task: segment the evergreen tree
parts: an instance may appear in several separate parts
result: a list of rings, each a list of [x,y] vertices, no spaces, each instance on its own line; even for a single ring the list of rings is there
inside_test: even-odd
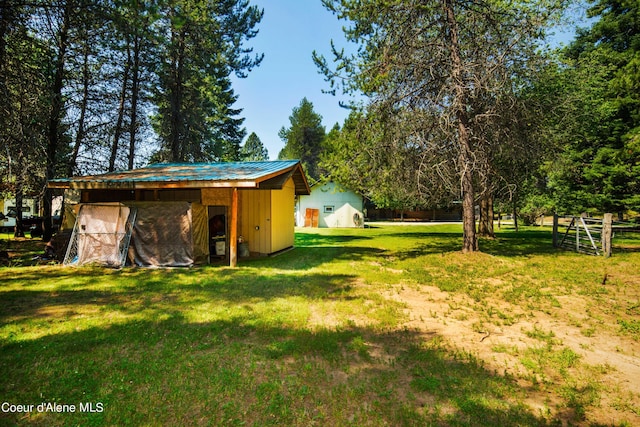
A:
[[[44,185],[44,170],[41,166],[46,140],[46,124],[49,104],[48,69],[48,61],[52,53],[48,48],[47,44],[33,36],[29,31],[27,25],[27,11],[20,7],[9,8],[0,7],[0,140],[2,144],[0,155],[0,195],[15,198],[17,211],[15,237],[24,236],[22,224],[22,204],[23,196],[39,194]]]
[[[292,114],[289,118],[290,122],[290,128],[282,127],[279,132],[279,136],[285,144],[284,148],[279,152],[278,159],[296,159],[300,160],[307,175],[307,177],[315,181],[320,178],[319,159],[325,137],[325,128],[321,125],[322,117],[313,110],[313,104],[304,97],[298,107],[294,107]]]
[[[555,2],[546,0],[505,2],[493,0],[470,1],[460,0],[357,1],[347,0],[322,0],[326,7],[352,24],[344,27],[347,39],[360,45],[353,55],[334,49],[336,67],[330,67],[325,58],[314,55],[315,61],[334,89],[341,88],[347,92],[360,91],[370,98],[365,123],[376,120],[382,133],[379,149],[391,155],[404,156],[417,153],[414,172],[422,175],[408,182],[417,182],[421,189],[445,185],[443,190],[457,193],[455,199],[461,200],[463,215],[463,252],[478,251],[475,226],[475,205],[478,195],[484,195],[491,181],[483,178],[494,173],[491,152],[498,144],[509,146],[513,141],[490,137],[483,129],[497,129],[496,119],[500,118],[509,102],[503,102],[518,93],[513,76],[519,76],[538,60],[541,31],[554,10]],[[397,149],[390,150],[385,144],[396,143]]]
[[[244,160],[251,161],[264,161],[269,160],[269,156],[268,151],[263,145],[261,141],[254,131],[248,137],[241,151],[241,155]]]
[[[9,190],[19,200],[22,192],[43,188],[44,240],[51,238],[51,193],[44,184],[48,179],[80,173],[132,168],[141,157],[141,142],[152,140],[150,124],[145,120],[151,110],[157,112],[153,122],[160,145],[156,160],[188,161],[239,160],[241,143],[246,134],[239,109],[233,108],[237,98],[231,85],[231,74],[242,77],[261,62],[262,55],[253,55],[244,43],[257,34],[256,27],[262,17],[262,11],[245,0],[163,0],[159,1],[135,0],[94,1],[74,0],[52,0],[44,2],[16,2],[0,0],[0,136],[4,147],[0,156],[3,190]],[[158,88],[151,98],[150,87]]]
[[[162,12],[165,18],[158,22],[163,34],[159,75],[159,87],[155,97],[159,112],[154,119],[155,129],[161,139],[161,150],[157,156],[158,160],[179,161],[237,160],[239,156],[239,146],[246,132],[241,127],[243,119],[236,117],[241,111],[231,108],[237,98],[230,85],[230,75],[233,71],[240,77],[245,76],[245,72],[261,62],[262,56],[250,57],[251,49],[242,48],[243,42],[255,36],[257,32],[254,28],[262,18],[262,13],[256,6],[249,6],[248,0],[227,0],[216,2],[200,0],[175,0],[164,6]]]
[[[113,100],[117,100],[117,107],[111,108],[113,112],[110,122],[113,127],[109,132],[111,138],[109,150],[109,171],[120,169],[133,169],[139,149],[144,143],[145,132],[149,125],[145,111],[150,108],[150,95],[157,82],[154,65],[158,56],[157,43],[158,35],[154,33],[155,23],[160,19],[154,2],[147,0],[115,0],[109,15],[111,19],[110,31],[105,39],[105,51],[110,53],[111,64],[110,85]]]
[[[365,196],[378,207],[402,210],[411,210],[424,205],[424,199],[418,190],[416,168],[420,166],[416,162],[419,157],[416,152],[416,148],[397,140],[391,140],[384,137],[385,133],[378,123],[361,112],[354,111],[348,116],[341,130],[336,124],[327,136],[321,156],[320,168],[327,171],[330,178]]]
[[[640,210],[640,3],[633,0],[598,0],[588,11],[590,17],[600,17],[591,28],[581,30],[577,38],[564,52],[564,62],[558,86],[564,98],[561,111],[553,125],[558,138],[564,142],[562,151],[548,167],[550,178],[549,186],[554,191],[557,208],[567,213],[577,213],[587,211],[616,212],[621,216],[628,209]]]

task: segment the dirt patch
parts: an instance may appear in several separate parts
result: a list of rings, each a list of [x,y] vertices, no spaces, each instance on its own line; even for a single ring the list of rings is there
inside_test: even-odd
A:
[[[398,285],[385,296],[406,305],[407,321],[402,327],[412,328],[427,336],[440,335],[452,347],[471,353],[483,361],[487,369],[515,377],[527,391],[526,403],[534,409],[550,408],[554,417],[564,418],[563,411],[568,411],[565,403],[548,391],[556,387],[562,387],[563,378],[556,372],[534,372],[522,362],[529,349],[552,348],[560,354],[567,354],[578,360],[579,368],[571,367],[576,390],[580,390],[580,383],[596,382],[600,397],[587,409],[584,422],[608,424],[625,421],[633,425],[640,425],[640,415],[635,408],[640,407],[640,342],[623,335],[606,333],[613,328],[617,328],[616,318],[606,316],[606,307],[594,307],[585,299],[578,296],[566,296],[558,298],[560,307],[544,312],[529,312],[498,299],[488,298],[479,304],[466,297],[442,291],[436,287],[423,285],[409,288]],[[509,313],[509,320],[489,319],[486,313],[478,311],[478,305],[495,307],[498,312]],[[583,322],[597,323],[596,327],[585,326]]]

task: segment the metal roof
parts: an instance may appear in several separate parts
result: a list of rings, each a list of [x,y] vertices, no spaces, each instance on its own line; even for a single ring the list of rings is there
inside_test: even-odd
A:
[[[293,177],[296,188],[296,194],[309,194],[309,187],[301,166],[298,160],[280,161],[197,163],[165,163],[153,164],[143,168],[131,170],[106,173],[105,174],[49,180],[48,186],[52,188],[101,189],[132,189],[226,187],[269,189],[281,188],[289,177]]]

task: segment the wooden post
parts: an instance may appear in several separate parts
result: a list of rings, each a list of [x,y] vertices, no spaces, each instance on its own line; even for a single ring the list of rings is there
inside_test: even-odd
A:
[[[235,268],[237,265],[237,240],[238,232],[237,234],[238,218],[238,190],[235,186],[232,191],[231,212],[230,235],[230,240],[229,244],[230,248],[229,253],[230,256],[229,261],[229,266]]]
[[[602,249],[604,257],[610,257],[612,253],[612,219],[613,215],[610,213],[606,213],[603,218],[602,231],[602,237],[601,235],[602,243]]]
[[[558,247],[558,227],[559,219],[558,214],[554,211],[553,218],[553,247],[556,248]]]
[[[576,252],[580,252],[580,222],[579,222],[576,217],[575,225],[576,231]]]

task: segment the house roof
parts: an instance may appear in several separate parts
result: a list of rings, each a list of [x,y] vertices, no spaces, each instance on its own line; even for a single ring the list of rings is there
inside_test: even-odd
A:
[[[186,188],[231,188],[280,189],[291,176],[295,184],[296,195],[305,195],[311,192],[299,160],[280,161],[237,162],[203,163],[165,163],[153,164],[143,168],[131,170],[114,172],[96,175],[49,180],[48,184],[49,188],[96,189],[163,189]]]

